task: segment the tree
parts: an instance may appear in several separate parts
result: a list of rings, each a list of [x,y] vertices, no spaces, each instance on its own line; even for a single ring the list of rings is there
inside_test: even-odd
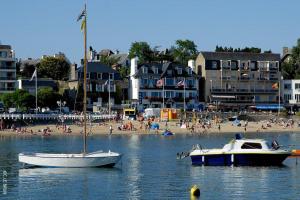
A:
[[[55,80],[64,80],[68,79],[68,78],[70,67],[69,63],[62,57],[45,57],[47,58],[43,58],[37,67],[38,67],[38,76],[40,77],[51,78]]]
[[[300,39],[297,40],[297,45],[292,48],[291,59],[287,62],[282,63],[281,69],[282,67],[282,72],[284,79],[291,79],[300,78]]]
[[[238,48],[232,49],[234,48],[230,47],[229,48],[225,46],[224,49],[222,46],[218,46],[218,44],[215,49],[215,52],[242,52],[257,53],[261,53],[261,49],[256,47],[246,47],[242,49]],[[265,51],[265,53],[272,53],[271,50],[267,50],[269,51]]]
[[[130,71],[128,67],[124,66],[122,66],[118,69],[118,73],[119,72],[122,79],[126,79],[129,75]]]
[[[62,100],[63,100],[61,95],[57,92],[56,92],[50,87],[43,87],[45,88],[40,88],[38,91],[38,106],[41,107],[48,107],[52,109],[57,107],[57,101]]]
[[[102,55],[100,58],[100,62],[108,66],[112,66],[116,64],[118,64],[118,63],[120,59],[121,58],[109,57],[111,56]]]
[[[187,65],[189,59],[195,59],[198,53],[197,48],[197,47],[193,41],[189,40],[176,40],[176,42],[175,46],[171,48],[172,54],[174,58],[174,60],[184,65]]]
[[[18,110],[25,111],[30,108],[34,107],[35,103],[35,97],[28,92],[24,90],[19,90],[18,88],[15,92],[11,93],[6,93],[1,95],[1,100],[2,100],[5,107],[7,109],[11,107],[16,107]]]
[[[129,58],[131,59],[135,57],[138,57],[139,61],[139,63],[142,63],[149,62],[153,61],[153,52],[150,46],[147,42],[133,42],[131,45],[129,52]]]

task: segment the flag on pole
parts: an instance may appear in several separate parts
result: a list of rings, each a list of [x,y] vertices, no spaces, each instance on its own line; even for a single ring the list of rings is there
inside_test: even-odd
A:
[[[279,84],[278,83],[274,83],[273,85],[272,83],[272,89],[278,89],[279,88]]]
[[[77,22],[81,20],[82,18],[86,16],[86,10],[83,10],[79,16],[78,15]],[[86,23],[86,19],[84,18],[81,23],[81,31],[83,31],[85,27]]]
[[[108,85],[109,81],[108,83],[108,80],[107,80],[104,85],[106,85],[104,86]]]
[[[35,76],[36,78],[37,74],[37,70],[35,69],[34,73],[33,73],[31,78],[30,81],[32,81]]]
[[[181,87],[185,85],[185,84],[184,80],[182,80],[178,82],[177,85],[179,87]]]
[[[78,15],[77,22],[81,20],[85,15],[86,17],[86,11],[84,9],[79,16]]]
[[[157,80],[156,85],[158,87],[162,87],[164,84],[162,79],[158,79],[160,80]]]

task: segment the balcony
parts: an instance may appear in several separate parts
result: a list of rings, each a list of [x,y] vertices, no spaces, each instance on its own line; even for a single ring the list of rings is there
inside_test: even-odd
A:
[[[16,78],[14,77],[0,77],[0,80],[16,80]]]
[[[239,93],[242,94],[267,94],[278,93],[278,89],[255,89],[251,88],[253,89],[214,89],[210,90],[212,94],[232,94],[230,93],[235,94]]]
[[[13,87],[5,87],[7,88],[3,87],[1,88],[0,86],[0,91],[13,91],[17,88]]]

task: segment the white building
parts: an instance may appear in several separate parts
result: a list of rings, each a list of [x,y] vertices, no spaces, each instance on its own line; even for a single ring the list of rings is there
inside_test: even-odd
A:
[[[10,45],[0,45],[0,93],[14,92],[16,88],[16,61],[15,54]]]
[[[163,63],[144,63],[138,65],[137,58],[131,59],[130,87],[130,98],[132,101],[136,101],[139,106],[139,109],[152,108],[180,108],[193,109],[197,105],[198,101],[198,89],[199,85],[198,76],[194,71],[195,67],[194,62],[190,61],[189,64],[191,66],[185,66],[169,62]]]
[[[283,83],[281,88],[282,90],[282,94],[283,100],[285,104],[300,104],[300,79],[295,79],[291,80],[283,80]]]

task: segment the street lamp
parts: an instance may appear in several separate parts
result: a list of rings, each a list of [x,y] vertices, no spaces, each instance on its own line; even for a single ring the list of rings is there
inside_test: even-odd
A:
[[[58,101],[57,102],[57,103],[60,108],[60,113],[61,115],[61,111],[62,107],[66,105],[66,101],[62,101],[60,100]]]
[[[210,80],[210,104],[212,100],[212,80]]]

